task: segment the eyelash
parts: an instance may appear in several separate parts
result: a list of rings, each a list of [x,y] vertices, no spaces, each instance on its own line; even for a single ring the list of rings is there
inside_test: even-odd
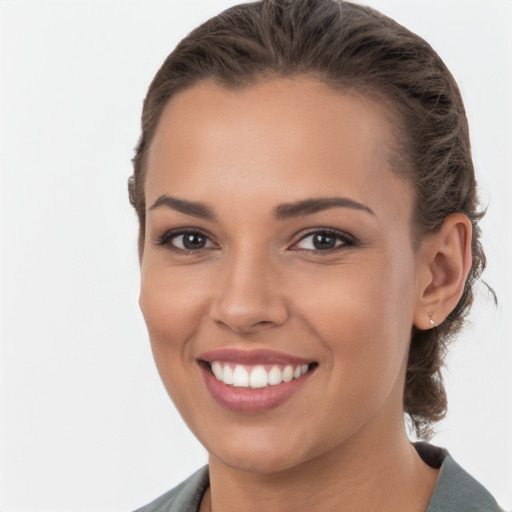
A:
[[[292,250],[303,251],[315,254],[328,254],[356,246],[356,240],[353,236],[341,231],[330,228],[317,228],[310,231],[303,236],[292,246]],[[340,241],[342,242],[329,249],[307,249],[293,248],[301,242],[315,235],[326,235],[335,238],[336,242]]]
[[[206,234],[202,231],[194,228],[188,229],[182,229],[172,230],[168,231],[161,236],[157,238],[156,245],[163,246],[179,254],[188,254],[197,253],[201,250],[207,249],[205,250],[211,249],[211,247],[204,247],[197,249],[189,249],[176,247],[172,242],[172,240],[181,236],[188,235],[196,235],[204,238],[213,243],[210,236]]]
[[[301,251],[316,254],[328,254],[352,247],[357,246],[355,238],[347,233],[330,228],[316,228],[303,235],[300,239],[291,246],[290,250]],[[216,245],[207,234],[200,230],[191,228],[192,229],[181,229],[168,231],[156,239],[156,245],[164,246],[176,253],[185,255],[200,252],[198,251],[212,249],[212,247],[203,247],[195,249],[189,249],[177,247],[172,243],[173,239],[186,235],[196,235],[202,237]],[[308,249],[294,248],[300,243],[315,235],[325,235],[332,237],[341,242],[332,248],[326,249]]]

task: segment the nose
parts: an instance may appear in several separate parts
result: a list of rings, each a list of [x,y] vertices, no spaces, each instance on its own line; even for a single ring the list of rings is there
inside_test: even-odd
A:
[[[286,302],[283,296],[278,271],[267,258],[251,254],[241,254],[226,261],[224,268],[220,269],[216,283],[215,298],[211,304],[210,315],[212,320],[220,326],[239,334],[250,334],[281,325],[287,321],[289,315]]]

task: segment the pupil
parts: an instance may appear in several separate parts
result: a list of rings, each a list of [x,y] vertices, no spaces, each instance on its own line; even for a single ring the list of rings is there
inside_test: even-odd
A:
[[[313,242],[315,249],[331,249],[335,247],[336,243],[336,239],[334,236],[326,234],[318,234],[314,236]]]
[[[194,249],[203,248],[206,242],[206,238],[202,235],[193,233],[183,235],[183,244],[186,249]]]

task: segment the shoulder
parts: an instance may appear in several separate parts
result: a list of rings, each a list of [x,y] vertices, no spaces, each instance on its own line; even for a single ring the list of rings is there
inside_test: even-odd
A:
[[[203,495],[209,484],[209,479],[208,466],[205,466],[192,475],[187,479],[176,487],[166,493],[147,505],[134,512],[197,512]]]
[[[446,450],[423,443],[416,443],[415,446],[418,452],[425,462],[434,467],[440,467],[439,477],[430,502],[426,512],[458,512],[462,510],[466,512],[501,512],[502,510],[489,492],[475,479],[460,466],[455,461]]]
[[[426,463],[434,467],[440,467],[439,477],[430,502],[426,512],[476,512],[502,512],[492,495],[475,479],[453,460],[447,451],[425,443],[416,443],[415,447],[422,458]],[[176,487],[135,512],[197,512],[203,495],[209,484],[208,466],[205,466]]]

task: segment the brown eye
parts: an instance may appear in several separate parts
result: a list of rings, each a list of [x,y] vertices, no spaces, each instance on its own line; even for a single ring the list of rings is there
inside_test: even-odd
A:
[[[196,251],[203,249],[215,248],[216,246],[209,237],[201,232],[195,231],[172,231],[167,233],[157,240],[157,244],[160,245],[166,246],[170,249],[180,252]]]
[[[198,233],[186,233],[175,238],[178,240],[181,238],[181,243],[182,247],[188,250],[201,249],[205,247],[207,242],[207,238],[205,236]],[[174,243],[176,246],[177,244],[175,241]]]
[[[333,250],[340,249],[347,246],[354,246],[354,239],[348,235],[341,232],[323,231],[316,231],[305,236],[291,248],[297,250],[303,250],[323,252]]]
[[[335,236],[329,234],[325,234],[321,233],[322,234],[317,234],[313,235],[312,239],[312,243],[316,250],[320,250],[331,249],[335,247],[337,243],[337,240]]]

